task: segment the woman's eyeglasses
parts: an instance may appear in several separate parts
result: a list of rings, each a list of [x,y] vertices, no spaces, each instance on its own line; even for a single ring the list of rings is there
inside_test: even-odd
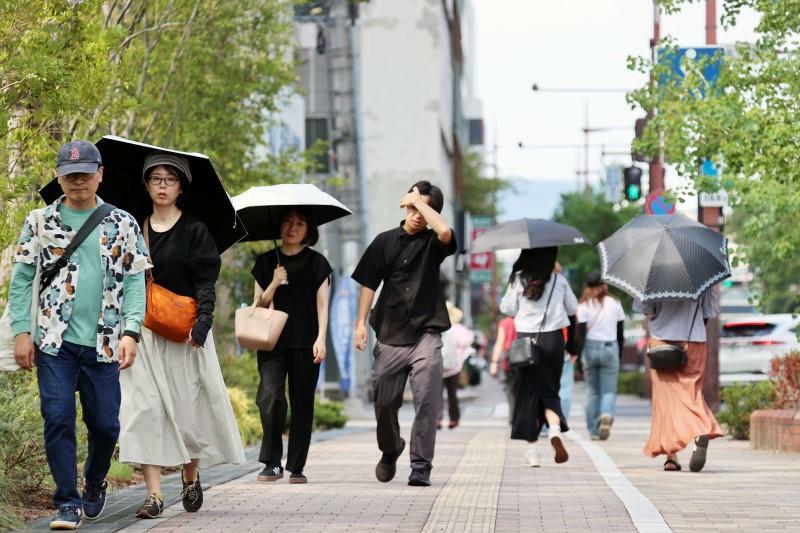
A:
[[[179,178],[174,176],[153,176],[151,175],[148,180],[151,184],[158,186],[164,184],[169,187],[173,187],[179,182]]]

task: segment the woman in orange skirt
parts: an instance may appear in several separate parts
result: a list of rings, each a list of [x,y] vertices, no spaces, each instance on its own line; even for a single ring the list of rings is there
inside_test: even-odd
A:
[[[687,344],[687,363],[683,368],[675,370],[650,370],[652,385],[652,415],[651,432],[644,449],[645,454],[653,458],[664,453],[667,457],[663,470],[672,471],[682,470],[676,454],[693,441],[694,447],[689,467],[692,472],[699,472],[705,465],[709,440],[724,435],[722,430],[704,399],[702,391],[707,352],[705,322],[718,314],[719,305],[716,291],[712,288],[705,292],[699,302],[680,300],[640,304],[639,308],[649,319],[650,345],[669,343]]]

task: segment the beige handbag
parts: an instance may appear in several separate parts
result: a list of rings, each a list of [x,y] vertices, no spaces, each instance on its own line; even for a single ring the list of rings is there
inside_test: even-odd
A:
[[[273,350],[282,332],[289,315],[283,311],[275,310],[272,301],[269,308],[257,307],[255,301],[251,306],[243,307],[236,310],[235,315],[235,335],[240,348],[267,351]]]

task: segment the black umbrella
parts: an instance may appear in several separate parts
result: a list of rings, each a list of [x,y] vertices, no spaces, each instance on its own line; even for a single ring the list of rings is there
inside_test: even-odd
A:
[[[697,300],[711,285],[731,276],[727,250],[727,239],[721,234],[681,214],[667,215],[639,215],[598,245],[601,257],[602,279],[643,301],[678,299]]]
[[[509,249],[520,249],[543,248],[557,246],[584,244],[592,244],[589,239],[574,227],[543,219],[532,219],[524,218],[499,224],[490,228],[476,238],[470,249],[471,253],[485,252]]]
[[[150,213],[151,201],[142,184],[142,170],[146,156],[152,152],[162,152],[183,156],[189,161],[192,178],[191,186],[186,194],[185,210],[205,223],[216,243],[220,254],[247,235],[247,231],[238,216],[209,158],[201,153],[189,153],[141,143],[115,136],[104,136],[96,145],[102,156],[104,168],[103,180],[98,190],[98,197],[129,212],[140,221]],[[56,200],[63,192],[55,179],[40,190],[40,194],[47,204]]]

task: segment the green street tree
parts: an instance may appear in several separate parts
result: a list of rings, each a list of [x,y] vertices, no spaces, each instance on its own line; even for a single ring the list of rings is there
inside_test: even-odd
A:
[[[800,30],[800,1],[724,0],[722,24],[727,27],[734,25],[742,9],[752,9],[760,15],[756,42],[736,45],[735,53],[724,56],[719,77],[712,85],[703,77],[702,69],[708,62],[683,61],[684,78],[667,83],[652,84],[628,95],[630,103],[654,114],[636,150],[656,155],[661,134],[666,159],[683,175],[692,178],[696,191],[728,190],[735,210],[741,217],[734,236],[741,256],[761,279],[766,280],[782,270],[800,251],[800,208],[800,149],[800,123],[797,118],[800,107],[800,50],[796,45]],[[666,68],[639,57],[629,61],[629,68],[653,75],[654,80],[664,80]],[[699,168],[707,158],[722,166],[722,179],[702,175]],[[678,10],[690,0],[669,0],[662,3],[667,12]],[[787,291],[788,287],[765,282],[766,298],[771,300],[773,291]],[[675,43],[667,39],[666,47],[674,47]]]
[[[0,8],[0,117],[6,128],[0,140],[0,158],[7,168],[7,177],[0,187],[0,249],[5,249],[15,240],[21,217],[35,198],[34,190],[53,177],[54,149],[67,138],[95,138],[111,133],[146,142],[209,154],[232,194],[254,183],[269,183],[279,178],[292,182],[308,168],[301,152],[270,158],[258,152],[282,89],[295,83],[290,0],[244,0],[236,3],[223,0],[82,1],[6,0]]]
[[[555,213],[554,220],[577,228],[596,244],[608,237],[631,219],[641,213],[641,208],[633,206],[617,208],[606,200],[603,192],[591,190],[587,193],[567,193],[561,195],[561,202]],[[594,270],[600,270],[600,259],[596,246],[564,246],[559,249],[559,263],[572,273],[570,279],[573,289],[577,295],[581,294],[587,274]],[[621,299],[628,306],[630,298],[619,290],[611,289]]]

